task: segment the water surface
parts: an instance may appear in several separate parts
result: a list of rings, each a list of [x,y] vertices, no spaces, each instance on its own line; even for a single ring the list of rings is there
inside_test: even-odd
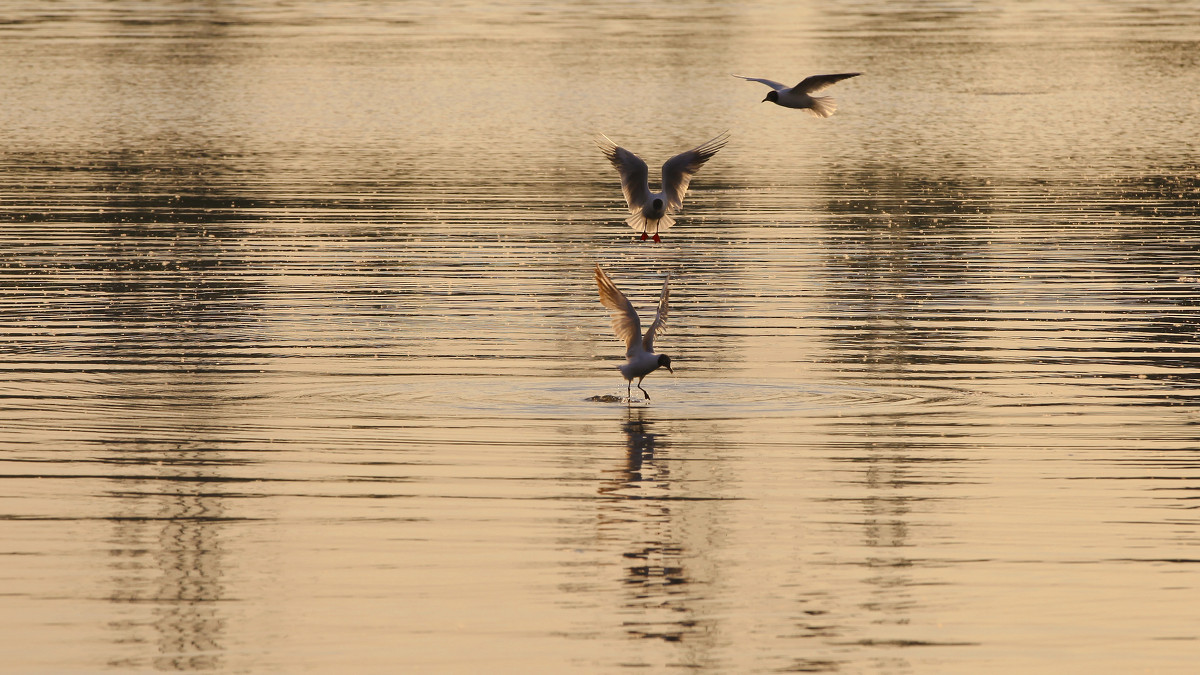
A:
[[[1200,165],[1195,156],[1200,11],[1169,3],[860,3],[522,3],[54,3],[17,2],[0,21],[0,356],[0,579],[0,652],[13,672],[545,672],[849,673],[1188,672],[1200,656],[1200,520],[1199,234]],[[734,140],[694,179],[684,213],[661,245],[640,244],[625,225],[617,177],[591,142],[602,132],[656,164],[729,128]],[[589,401],[624,396],[618,344],[590,276],[598,261],[646,313],[672,273],[672,321],[658,343],[676,368],[645,379],[651,401]],[[865,72],[830,89],[841,109],[826,121],[759,102],[766,89],[729,73],[787,80],[843,70]]]

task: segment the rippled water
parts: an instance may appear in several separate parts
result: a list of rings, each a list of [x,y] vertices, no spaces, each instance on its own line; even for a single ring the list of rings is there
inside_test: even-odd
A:
[[[15,2],[0,17],[0,486],[0,653],[13,672],[665,672],[736,673],[1189,672],[1200,658],[1200,364],[1197,106],[1200,11],[1186,3],[670,3],[375,3],[250,1],[238,3]],[[662,245],[639,244],[625,225],[618,180],[591,141],[602,131],[655,164],[728,128],[734,139],[694,179],[685,211]],[[653,400],[625,402],[620,352],[590,276],[595,261],[647,312],[666,272],[672,273],[672,323],[658,343],[676,368],[645,379]],[[840,111],[826,121],[759,102],[765,89],[729,73],[784,79],[862,70],[832,89]]]

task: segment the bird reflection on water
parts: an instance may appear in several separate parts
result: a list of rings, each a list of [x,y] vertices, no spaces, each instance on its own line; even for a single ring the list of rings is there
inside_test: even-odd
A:
[[[700,640],[701,646],[707,632],[692,601],[696,599],[692,590],[696,583],[687,561],[698,554],[686,545],[677,485],[663,451],[670,447],[665,433],[654,431],[655,424],[645,408],[630,408],[622,425],[626,440],[625,464],[611,471],[598,491],[604,499],[600,518],[602,530],[622,539],[624,605],[630,616],[622,626],[629,637],[658,639],[670,642]],[[689,659],[699,658],[695,653]]]

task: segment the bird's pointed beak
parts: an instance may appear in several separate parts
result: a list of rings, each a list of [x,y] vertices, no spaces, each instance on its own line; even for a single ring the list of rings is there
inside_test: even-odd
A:
[[[767,102],[769,99],[769,95],[768,97],[764,97],[761,102]]]
[[[673,370],[671,366],[669,365],[666,366],[671,375],[672,373],[673,375]]]

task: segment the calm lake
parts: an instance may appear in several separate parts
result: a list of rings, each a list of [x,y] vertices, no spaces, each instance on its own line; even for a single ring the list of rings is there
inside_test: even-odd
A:
[[[1024,2],[480,2],[10,0],[0,12],[0,668],[13,674],[199,671],[230,673],[1191,673],[1200,661],[1200,4],[1067,0]],[[592,141],[601,132],[642,156],[651,167],[728,129],[732,140],[693,179],[683,213],[660,245],[635,240],[616,174]],[[617,366],[625,359],[591,275],[599,262],[649,321],[665,275],[671,274],[671,319],[655,347],[673,358],[628,402]],[[768,89],[731,73],[795,83],[813,73],[863,72],[828,89],[840,108],[828,120],[760,101]]]

